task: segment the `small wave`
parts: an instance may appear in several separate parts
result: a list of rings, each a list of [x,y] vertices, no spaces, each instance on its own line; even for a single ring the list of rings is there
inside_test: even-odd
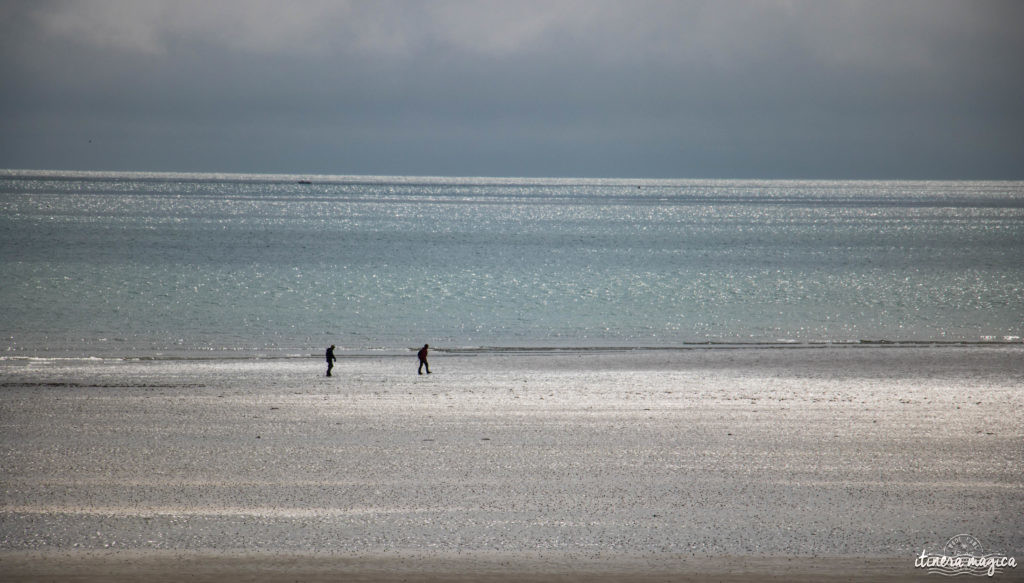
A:
[[[826,341],[814,342],[782,340],[770,342],[720,342],[714,341],[686,343],[664,346],[498,346],[460,347],[448,348],[431,346],[434,352],[454,354],[522,353],[548,353],[627,352],[665,352],[691,350],[767,349],[809,349],[875,347],[883,348],[914,347],[930,347],[1012,345],[1021,345],[1020,340],[942,341],[918,340],[881,340]]]

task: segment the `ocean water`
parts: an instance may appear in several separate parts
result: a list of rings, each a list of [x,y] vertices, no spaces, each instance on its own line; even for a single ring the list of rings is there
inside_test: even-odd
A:
[[[334,342],[341,353],[400,352],[427,342],[442,350],[561,348],[660,348],[707,344],[779,344],[887,342],[1019,343],[1024,329],[1024,182],[895,182],[511,179],[108,173],[0,171],[0,334],[3,358],[52,357],[307,356]]]

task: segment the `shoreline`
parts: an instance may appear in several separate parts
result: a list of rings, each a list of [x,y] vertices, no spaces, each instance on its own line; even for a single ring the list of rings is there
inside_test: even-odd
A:
[[[843,341],[714,341],[699,341],[662,345],[557,345],[551,344],[529,345],[431,345],[431,352],[437,354],[464,355],[483,354],[560,354],[676,352],[698,351],[779,349],[783,350],[844,349],[953,348],[1024,348],[1024,339],[1014,336],[1001,339],[957,340],[910,340],[866,339]],[[102,352],[53,352],[11,347],[0,357],[0,361],[35,360],[205,360],[228,359],[252,360],[271,359],[295,359],[323,357],[319,350],[307,353],[299,349],[269,349],[251,348],[227,349],[203,349],[131,351],[122,353]],[[417,351],[421,346],[354,348],[341,346],[336,348],[337,358],[400,357]]]

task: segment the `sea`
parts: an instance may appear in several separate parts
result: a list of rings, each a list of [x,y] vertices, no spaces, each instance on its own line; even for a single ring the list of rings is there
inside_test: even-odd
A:
[[[1024,182],[560,179],[95,172],[0,170],[0,358],[281,358],[320,355],[332,343],[340,354],[403,354],[426,343],[441,351],[664,349],[708,346],[879,345],[1020,343],[1024,330]]]

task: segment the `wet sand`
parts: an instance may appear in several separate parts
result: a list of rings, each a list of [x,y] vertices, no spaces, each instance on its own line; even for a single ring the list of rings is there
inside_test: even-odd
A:
[[[183,581],[211,582],[234,581],[283,582],[369,582],[378,583],[419,582],[512,583],[569,582],[624,583],[707,582],[737,583],[746,581],[811,583],[822,582],[922,581],[934,578],[900,560],[888,559],[743,557],[667,558],[639,561],[629,557],[599,561],[570,561],[524,555],[508,556],[446,557],[415,555],[403,555],[343,557],[318,555],[218,554],[192,553],[185,554],[120,552],[83,555],[18,553],[0,555],[0,567],[10,580],[67,581],[147,581],[152,583]]]
[[[0,365],[0,470],[3,480],[0,514],[0,573],[13,580],[175,580],[185,573],[191,579],[395,581],[928,580],[927,573],[912,566],[921,550],[938,551],[951,536],[969,532],[991,551],[1024,556],[1024,346],[766,348],[526,353],[437,353],[431,358],[432,375],[415,375],[415,355],[342,358],[328,379],[318,359],[171,361],[3,361]],[[1012,581],[1024,572],[1019,568],[997,576]]]

